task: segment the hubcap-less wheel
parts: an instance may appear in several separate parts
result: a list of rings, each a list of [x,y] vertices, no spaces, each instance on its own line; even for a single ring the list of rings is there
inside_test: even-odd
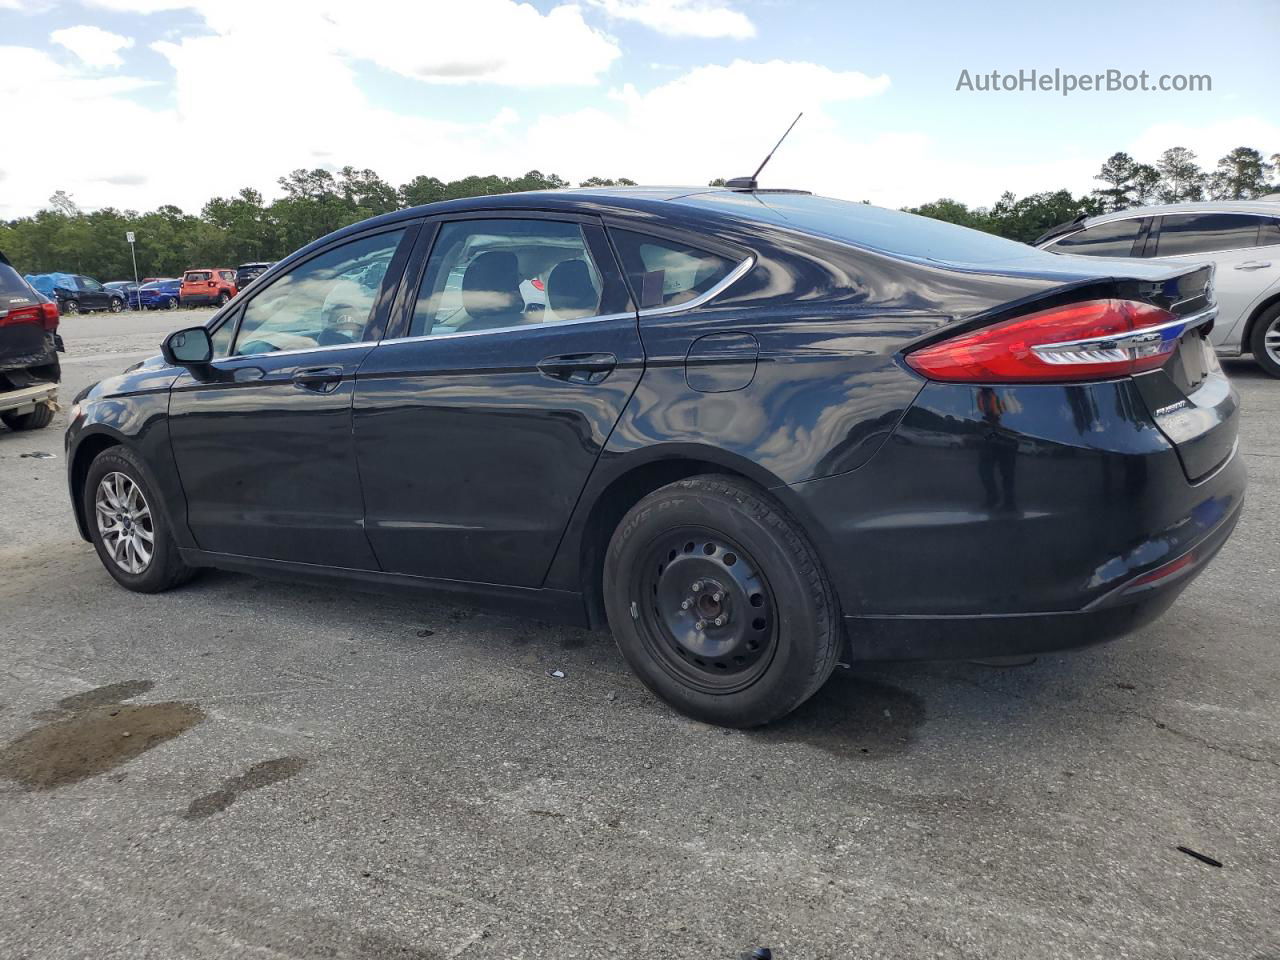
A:
[[[1266,354],[1275,364],[1280,365],[1280,313],[1273,320],[1265,332],[1263,341]]]
[[[139,486],[133,479],[121,472],[112,472],[104,475],[100,481],[95,496],[95,512],[98,531],[109,556],[120,569],[131,574],[142,574],[150,564],[154,550],[155,531],[151,511]]]
[[[649,549],[642,595],[649,603],[637,612],[650,653],[683,682],[709,692],[726,693],[750,686],[768,667],[777,642],[773,595],[759,567],[745,551],[719,534],[693,528],[669,531]]]

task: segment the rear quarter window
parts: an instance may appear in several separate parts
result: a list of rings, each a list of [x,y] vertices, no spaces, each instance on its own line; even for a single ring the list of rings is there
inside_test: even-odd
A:
[[[621,229],[611,229],[610,234],[621,259],[640,309],[674,306],[693,300],[710,290],[726,278],[735,266],[735,262],[713,253],[672,240]]]

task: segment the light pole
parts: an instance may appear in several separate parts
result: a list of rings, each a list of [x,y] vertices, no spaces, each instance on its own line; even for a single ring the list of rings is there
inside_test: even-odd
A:
[[[135,242],[135,233],[132,231],[126,231],[126,237],[131,249],[131,257],[133,265],[133,270],[135,278],[135,294],[137,297],[138,307],[141,308],[140,287],[138,280],[138,274],[136,261]],[[130,307],[126,293],[126,307]]]

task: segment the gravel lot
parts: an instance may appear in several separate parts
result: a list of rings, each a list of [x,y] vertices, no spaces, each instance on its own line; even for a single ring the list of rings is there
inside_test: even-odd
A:
[[[1166,618],[1126,641],[1009,669],[962,664],[891,665],[840,674],[796,716],[764,732],[727,732],[678,717],[631,679],[609,638],[414,597],[345,593],[217,573],[163,596],[134,596],[114,585],[75,530],[64,485],[63,415],[46,431],[0,435],[0,745],[0,958],[534,958],[587,957],[734,958],[760,944],[787,958],[955,957],[1280,958],[1280,630],[1280,387],[1246,362],[1230,365],[1246,403],[1242,441],[1252,481],[1245,517],[1229,546]],[[207,315],[186,312],[69,317],[63,405],[83,386],[155,351],[163,332]],[[84,778],[60,778],[46,761],[79,757]],[[1218,868],[1177,850],[1180,845],[1222,862]]]

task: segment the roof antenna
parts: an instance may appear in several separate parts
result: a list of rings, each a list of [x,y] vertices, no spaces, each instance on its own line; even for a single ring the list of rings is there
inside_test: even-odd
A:
[[[804,113],[800,112],[756,170],[750,177],[739,177],[728,180],[725,184],[726,188],[732,190],[752,192],[758,189],[758,176],[771,159],[774,153],[786,138]]]

